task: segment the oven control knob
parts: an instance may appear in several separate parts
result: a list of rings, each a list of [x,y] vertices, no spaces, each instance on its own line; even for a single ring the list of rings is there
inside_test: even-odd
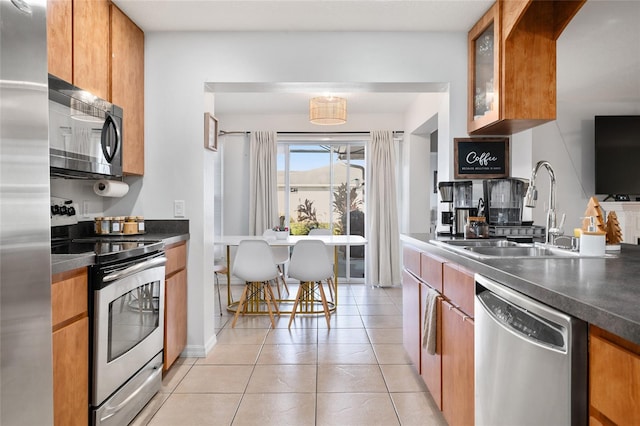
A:
[[[69,206],[67,210],[67,214],[68,216],[72,216],[76,214],[76,211],[74,207],[73,206]]]
[[[68,210],[67,206],[64,205],[60,207],[59,212],[62,215],[67,215]]]
[[[52,205],[54,206],[51,206],[51,210],[53,215],[57,215],[60,214],[60,206],[56,205]]]

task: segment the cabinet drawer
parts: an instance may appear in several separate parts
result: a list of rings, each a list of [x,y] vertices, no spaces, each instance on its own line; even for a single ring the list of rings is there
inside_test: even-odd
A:
[[[453,305],[457,307],[466,314],[473,318],[474,316],[474,303],[475,285],[474,274],[470,271],[460,266],[447,263],[443,264],[443,293],[445,297],[451,301]]]
[[[421,261],[420,258],[421,252],[417,249],[411,246],[403,245],[403,260],[404,268],[413,273],[414,275],[419,276],[421,275],[420,266]]]
[[[186,242],[182,242],[175,244],[171,245],[165,248],[165,255],[167,258],[165,269],[165,275],[169,276],[177,271],[181,270],[186,268],[187,260],[186,246]]]
[[[433,288],[442,294],[443,288],[443,265],[446,261],[443,259],[427,253],[420,253],[421,272],[420,277]]]
[[[87,268],[81,268],[76,270],[55,274],[52,278],[52,323],[54,327],[72,318],[83,315],[88,315],[87,301],[88,299],[88,275]]]
[[[635,425],[640,424],[640,389],[638,385],[640,381],[640,353],[636,352],[637,347],[624,348],[608,340],[598,333],[591,333],[590,340],[590,406],[616,424],[621,424]]]

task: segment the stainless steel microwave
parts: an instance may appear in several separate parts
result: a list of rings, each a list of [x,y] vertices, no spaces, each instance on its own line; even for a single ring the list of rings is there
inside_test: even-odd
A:
[[[122,153],[123,135],[122,130],[123,112],[121,108],[95,96],[52,75],[49,75],[49,127],[50,175],[75,178],[98,178],[122,176]]]

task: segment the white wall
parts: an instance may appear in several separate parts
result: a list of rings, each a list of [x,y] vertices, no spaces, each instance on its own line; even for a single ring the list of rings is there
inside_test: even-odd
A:
[[[440,130],[444,141],[451,134],[464,136],[466,107],[466,33],[147,33],[145,51],[145,110],[146,172],[137,205],[141,206],[146,217],[172,217],[174,199],[185,199],[191,234],[188,271],[189,281],[188,354],[204,354],[215,341],[212,318],[215,313],[213,286],[213,221],[205,211],[211,192],[206,182],[216,154],[203,150],[204,82],[450,82],[450,100],[445,116],[451,117],[449,128]],[[224,140],[224,153],[239,158],[245,157],[247,151],[239,137]],[[231,173],[225,164],[225,192],[230,191]],[[370,129],[378,127],[375,122],[370,122]],[[252,130],[245,128],[235,129],[229,126],[228,130]],[[225,218],[234,213],[225,210]],[[285,127],[295,127],[290,122]],[[241,183],[244,176],[237,176]],[[242,210],[234,214],[244,215]]]
[[[569,24],[557,42],[557,120],[535,128],[531,130],[531,165],[540,160],[548,160],[553,166],[558,183],[557,190],[557,207],[559,214],[566,213],[565,233],[572,234],[572,228],[579,227],[589,198],[595,194],[593,122],[595,115],[640,115],[640,2],[617,1],[611,2],[588,1]],[[538,207],[533,210],[533,217],[536,223],[544,224],[545,218],[544,206],[548,199],[548,178],[543,170],[540,175]]]

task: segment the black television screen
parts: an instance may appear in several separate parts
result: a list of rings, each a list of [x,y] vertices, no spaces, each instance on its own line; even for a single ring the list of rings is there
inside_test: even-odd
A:
[[[610,195],[619,195],[640,194],[640,115],[630,116],[595,116],[595,194]]]

